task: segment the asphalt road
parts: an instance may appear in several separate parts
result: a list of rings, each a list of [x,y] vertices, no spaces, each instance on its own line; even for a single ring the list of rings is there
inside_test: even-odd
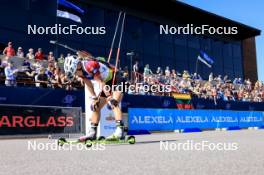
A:
[[[61,175],[91,175],[98,174],[110,175],[114,174],[131,175],[141,174],[158,175],[172,174],[187,175],[195,174],[198,175],[227,175],[231,174],[244,175],[252,174],[257,175],[262,175],[264,171],[264,130],[242,130],[240,131],[209,131],[198,133],[172,133],[137,136],[137,143],[134,145],[100,145],[94,146],[87,151],[83,145],[76,145],[71,148],[68,146],[60,147],[61,151],[56,145],[56,140],[48,139],[22,139],[0,140],[0,175],[44,175],[48,174]],[[163,141],[161,145],[160,141]]]

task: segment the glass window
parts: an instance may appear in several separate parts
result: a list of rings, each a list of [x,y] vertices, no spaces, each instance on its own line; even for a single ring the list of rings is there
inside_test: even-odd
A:
[[[198,36],[190,35],[188,37],[188,47],[199,49],[200,49],[200,44],[199,37]]]
[[[162,65],[163,66],[161,66],[164,71],[167,65],[168,67],[169,65],[170,71],[171,69],[175,69],[178,67],[176,66],[177,64],[176,60],[172,57],[162,57],[160,58]]]
[[[187,35],[182,35],[184,34],[180,35],[174,35],[174,42],[176,45],[185,46],[187,45]]]
[[[118,12],[116,12],[109,10],[105,10],[105,19],[104,24],[106,28],[106,34],[104,36],[106,43],[106,44],[109,48],[111,45],[114,34],[115,29],[117,20],[118,18]],[[115,37],[118,38],[118,37],[119,36]]]
[[[242,72],[243,71],[242,60],[240,59],[235,59],[233,60],[234,62],[234,69],[235,71],[239,71]]]
[[[159,35],[160,37],[160,42],[173,43],[173,35],[169,34],[168,35],[164,34]]]
[[[135,52],[143,52],[143,31],[141,21],[137,18],[131,16],[127,16],[126,20],[127,22],[125,27],[124,38],[124,43],[126,43],[126,46],[128,50],[132,50]]]
[[[233,64],[232,53],[232,45],[229,43],[225,43],[223,46],[223,55],[224,63],[224,67],[229,69],[233,68]]]
[[[160,42],[160,56],[162,56],[173,57],[174,55],[174,49],[172,44],[164,42]]]
[[[200,38],[201,42],[201,50],[206,51],[204,52],[209,52],[211,49],[211,39],[202,37]]]
[[[227,75],[228,75],[229,79],[232,80],[235,78],[233,69],[231,69],[225,68],[224,70],[224,74]]]
[[[190,67],[189,65],[189,71],[193,73],[196,72],[196,68],[197,58],[199,54],[199,50],[197,49],[192,48],[188,48],[188,58],[190,59],[188,59]],[[197,63],[200,64],[202,63]]]
[[[241,58],[242,57],[241,54],[242,54],[241,51],[241,44],[234,44],[232,45],[233,53],[233,57],[236,58]]]
[[[145,54],[144,57],[144,66],[147,64],[149,64],[150,68],[151,68],[152,72],[159,66],[161,66],[160,58],[159,57],[155,55]]]
[[[212,41],[212,48],[211,55],[214,61],[214,63],[212,67],[213,71],[214,74],[219,75],[223,75],[223,53],[222,55],[223,49],[223,43],[219,41]]]
[[[175,56],[176,60],[182,60],[187,62],[188,58],[187,53],[187,48],[183,46],[177,46],[176,44],[175,49]]]
[[[176,71],[181,73],[185,70],[188,70],[188,62],[183,60],[176,60]]]
[[[144,21],[143,24],[143,31],[144,53],[146,54],[150,54],[158,56],[159,54],[159,33],[158,29],[160,28],[156,27],[159,25],[153,23]]]

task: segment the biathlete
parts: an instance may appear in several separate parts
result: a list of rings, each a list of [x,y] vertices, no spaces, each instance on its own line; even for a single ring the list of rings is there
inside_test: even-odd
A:
[[[92,111],[91,122],[91,126],[88,133],[84,136],[79,138],[79,141],[84,141],[88,139],[96,140],[97,129],[100,118],[100,111],[105,105],[114,112],[116,124],[116,128],[113,134],[106,138],[108,140],[116,140],[124,138],[124,124],[122,120],[122,112],[119,106],[119,104],[122,99],[123,93],[111,88],[111,92],[104,88],[107,84],[110,88],[113,85],[118,85],[122,82],[122,78],[121,74],[117,71],[115,72],[116,68],[106,62],[101,61],[94,59],[81,60],[75,56],[70,56],[65,59],[64,67],[65,73],[70,80],[74,78],[75,75],[81,78],[85,84],[89,94],[88,95],[91,101],[91,105],[90,107]],[[98,82],[102,90],[98,96],[95,93],[93,84],[92,84],[91,80]],[[77,53],[79,55],[81,54]]]

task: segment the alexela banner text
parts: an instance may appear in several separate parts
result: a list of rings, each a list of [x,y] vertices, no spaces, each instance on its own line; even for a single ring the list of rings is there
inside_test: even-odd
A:
[[[159,131],[166,130],[189,129],[203,129],[226,128],[233,128],[263,127],[264,125],[264,112],[252,111],[242,111],[220,110],[188,110],[166,109],[151,109],[133,108],[128,109],[129,121],[129,130],[138,130]]]

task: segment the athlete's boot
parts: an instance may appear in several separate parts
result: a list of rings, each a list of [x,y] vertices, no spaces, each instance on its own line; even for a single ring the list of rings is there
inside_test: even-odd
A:
[[[87,139],[96,140],[97,130],[97,128],[98,124],[96,124],[92,123],[90,128],[88,132],[85,136],[80,137],[78,141],[83,142],[87,140]]]
[[[106,138],[106,140],[117,140],[124,139],[125,135],[124,129],[125,129],[124,125],[122,121],[123,120],[120,120],[116,121],[116,129],[114,133]]]

